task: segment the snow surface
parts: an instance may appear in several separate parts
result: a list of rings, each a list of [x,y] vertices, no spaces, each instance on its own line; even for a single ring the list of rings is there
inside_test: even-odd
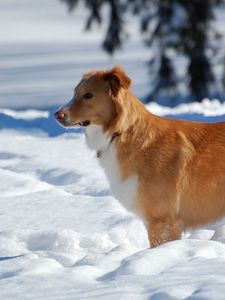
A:
[[[27,124],[37,121],[45,122],[46,126],[53,121],[50,115],[47,119],[45,111],[32,112],[11,110],[2,112],[0,136],[0,176],[1,180],[0,197],[0,299],[162,299],[224,299],[225,291],[225,221],[184,234],[182,240],[171,242],[154,249],[149,249],[147,234],[142,221],[124,209],[120,205],[111,195],[106,178],[95,157],[95,153],[87,149],[83,133],[74,131],[58,132],[50,125],[48,131],[31,129]],[[200,113],[199,103],[183,105],[170,110],[151,103],[148,108],[164,116],[165,111],[180,117],[179,113]],[[209,109],[214,117],[218,111],[218,101],[209,102],[205,100],[201,106],[201,117],[207,120]],[[12,123],[13,119],[17,124],[15,128],[7,128],[7,124]],[[225,105],[220,104],[221,111]]]
[[[2,29],[0,39],[0,220],[0,299],[32,300],[41,299],[51,300],[98,299],[122,300],[143,299],[163,300],[178,299],[225,299],[225,220],[213,225],[183,234],[182,240],[171,242],[154,249],[149,249],[147,234],[142,221],[121,207],[111,195],[106,178],[97,161],[93,152],[87,149],[82,130],[66,131],[57,125],[53,118],[53,113],[59,104],[64,104],[71,96],[72,91],[82,72],[89,68],[109,67],[115,62],[123,65],[134,80],[134,90],[139,96],[148,91],[147,69],[143,66],[149,55],[149,50],[144,49],[139,42],[139,36],[124,46],[126,52],[119,52],[115,57],[110,58],[100,51],[99,42],[101,38],[98,32],[83,33],[80,13],[68,16],[65,7],[57,0],[42,1],[38,0],[0,0],[0,25]],[[152,102],[146,107],[153,112],[173,118],[180,118],[211,122],[225,120],[225,106],[215,99],[211,102],[206,99],[202,103],[184,104],[175,108],[163,107]]]

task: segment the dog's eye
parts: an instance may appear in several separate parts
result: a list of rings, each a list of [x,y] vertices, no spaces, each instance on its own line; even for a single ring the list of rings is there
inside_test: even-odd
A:
[[[86,99],[89,99],[93,97],[93,94],[91,93],[86,93],[86,95],[85,93],[83,97]]]

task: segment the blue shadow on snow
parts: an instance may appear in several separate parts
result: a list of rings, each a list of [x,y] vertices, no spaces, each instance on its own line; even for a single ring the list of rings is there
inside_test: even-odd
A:
[[[0,129],[13,129],[25,131],[35,131],[39,130],[47,134],[48,136],[53,137],[58,136],[64,134],[68,132],[74,131],[74,129],[68,131],[60,126],[55,120],[54,115],[55,110],[56,111],[57,107],[50,107],[49,110],[49,117],[47,118],[41,117],[28,120],[26,119],[15,119],[15,118],[2,113],[0,113]],[[216,122],[225,121],[225,115],[209,117],[207,117],[201,114],[190,114],[185,114],[169,115],[165,116],[172,119],[179,119],[196,121],[203,122],[207,122],[211,123]],[[82,133],[83,131],[80,127],[74,132],[79,133]]]
[[[29,120],[23,119],[16,119],[10,116],[0,113],[0,129],[12,129],[28,131],[34,130],[40,130],[47,134],[49,135],[47,136],[54,137],[63,134],[64,134],[68,131],[66,129],[61,127],[55,120],[54,115],[55,110],[56,111],[57,107],[52,107],[54,108],[49,109],[49,117],[47,118],[42,117]],[[76,129],[76,133],[81,133],[82,129],[77,128],[79,129]],[[70,129],[73,130],[74,132],[74,129]]]

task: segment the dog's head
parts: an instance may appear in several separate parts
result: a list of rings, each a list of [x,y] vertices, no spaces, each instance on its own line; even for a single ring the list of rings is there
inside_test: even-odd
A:
[[[58,110],[55,114],[55,118],[63,127],[73,127],[77,126],[86,127],[92,124],[101,126],[106,128],[118,118],[122,110],[124,96],[131,84],[131,80],[118,65],[107,71],[92,71],[84,74],[79,84],[75,88],[73,97],[69,103]]]

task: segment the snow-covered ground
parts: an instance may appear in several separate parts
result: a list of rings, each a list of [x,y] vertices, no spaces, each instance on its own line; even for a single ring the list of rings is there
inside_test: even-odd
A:
[[[224,299],[225,289],[225,228],[222,223],[185,234],[182,240],[169,243],[150,251],[145,229],[140,219],[124,210],[110,194],[107,181],[93,153],[87,149],[83,133],[69,132],[54,132],[53,121],[46,111],[34,110],[19,111],[2,109],[1,116],[0,149],[0,176],[1,180],[0,197],[0,299],[144,299]],[[206,119],[211,116],[220,115],[224,107],[216,101],[212,102],[205,100],[202,105],[196,104],[184,105],[175,109],[163,108],[155,104],[150,104],[148,108],[159,114],[170,113],[179,118],[179,113],[201,113],[201,117]],[[45,124],[45,130],[49,126],[49,131],[40,130],[41,126],[29,128],[28,124]],[[14,122],[17,124],[14,129],[6,126]]]
[[[53,112],[58,104],[63,104],[70,98],[74,85],[79,79],[82,72],[88,68],[109,66],[115,62],[122,64],[134,80],[134,91],[139,95],[143,95],[147,90],[147,71],[143,64],[149,54],[138,41],[138,37],[126,45],[126,52],[120,52],[113,59],[106,56],[99,48],[100,35],[98,33],[80,34],[81,26],[81,14],[68,16],[65,7],[57,0],[42,1],[38,0],[1,0],[0,5],[0,25],[3,29],[0,38],[0,198],[0,299],[9,300],[58,299],[62,300],[87,299],[151,299],[155,300],[184,299],[225,299],[225,221],[184,234],[182,240],[169,243],[154,249],[149,249],[146,231],[141,220],[123,209],[111,195],[106,178],[97,161],[94,153],[87,149],[82,131],[66,131],[58,126],[53,119]],[[162,107],[153,103],[148,105],[148,109],[155,113],[172,117],[209,121],[225,120],[225,105],[215,100],[211,102],[206,99],[202,103],[184,104],[176,108]]]

